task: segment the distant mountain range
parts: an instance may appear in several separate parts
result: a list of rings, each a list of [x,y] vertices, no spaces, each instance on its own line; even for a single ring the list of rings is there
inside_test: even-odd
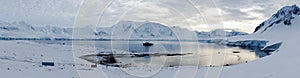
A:
[[[0,37],[5,37],[22,38],[71,38],[72,30],[71,28],[62,28],[50,26],[38,27],[34,27],[31,25],[22,21],[20,22],[12,22],[14,23],[2,22],[0,24]]]
[[[227,31],[219,29],[209,32],[205,32],[191,31],[187,29],[178,27],[179,26],[169,26],[163,25],[159,23],[151,22],[148,21],[144,22],[143,22],[123,21],[120,22],[116,24],[111,27],[103,28],[98,28],[97,31],[96,35],[101,38],[103,38],[110,37],[119,39],[122,38],[129,39],[127,38],[142,39],[191,39],[219,37],[225,37],[243,35],[248,35],[248,33],[241,32],[233,30],[231,31]]]
[[[178,27],[179,26],[169,26],[163,25],[159,23],[151,22],[147,21],[143,22],[125,21],[121,21],[111,27],[104,27],[96,28],[96,29],[90,26],[88,26],[80,28],[64,28],[49,26],[33,26],[27,23],[20,21],[22,22],[15,22],[11,23],[5,22],[0,22],[0,37],[22,38],[61,38],[72,39],[73,35],[80,35],[78,36],[82,39],[88,38],[87,39],[91,38],[102,39],[200,39],[204,39],[216,37],[226,37],[242,35],[248,35],[248,33],[232,30],[230,31],[219,29],[209,32],[205,32],[191,31],[187,29]],[[72,32],[75,31],[74,33]]]

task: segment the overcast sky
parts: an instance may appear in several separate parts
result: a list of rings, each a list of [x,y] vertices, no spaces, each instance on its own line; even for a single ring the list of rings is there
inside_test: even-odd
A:
[[[73,25],[78,26],[93,25],[99,27],[108,27],[122,20],[129,21],[149,21],[158,22],[170,26],[180,26],[183,28],[187,28],[191,30],[203,31],[207,31],[218,28],[235,29],[242,31],[248,32],[252,32],[256,26],[268,18],[279,9],[283,6],[297,4],[299,6],[300,0],[1,0],[0,3],[0,21],[12,22],[13,21],[24,21],[36,26],[53,25],[55,26],[72,27]]]

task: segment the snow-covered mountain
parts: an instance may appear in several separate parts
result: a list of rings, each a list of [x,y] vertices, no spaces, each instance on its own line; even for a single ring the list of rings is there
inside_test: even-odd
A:
[[[171,27],[172,26],[166,26],[159,23],[151,22],[147,21],[143,22],[123,21],[120,22],[116,24],[111,27],[102,28],[98,28],[96,33],[97,37],[103,38],[107,38],[108,37],[114,39],[146,39],[144,38],[151,39],[188,39],[192,37],[192,36],[196,37],[196,35],[190,34],[187,35],[186,33],[195,33],[192,31],[190,31],[186,29],[180,28],[175,26]],[[185,36],[180,35],[182,34],[185,34]]]
[[[297,5],[293,5],[291,6],[287,6],[283,7],[280,9],[268,19],[260,24],[261,25],[257,26],[253,34],[245,36],[237,37],[233,37],[228,39],[228,41],[224,44],[231,45],[236,45],[241,46],[239,45],[249,46],[253,46],[265,47],[269,45],[278,44],[276,43],[281,43],[282,40],[287,40],[281,38],[290,38],[289,34],[290,35],[295,34],[300,32],[296,32],[300,29],[299,26],[300,20],[300,9]],[[292,38],[296,38],[298,37],[294,37]],[[264,46],[259,46],[262,45]]]
[[[267,77],[274,78],[279,78],[290,77],[288,78],[298,77],[298,74],[294,72],[300,72],[299,69],[299,62],[292,62],[294,61],[298,61],[300,53],[298,52],[299,48],[299,43],[300,37],[299,38],[300,31],[299,33],[300,27],[300,10],[298,6],[294,5],[291,6],[286,6],[282,8],[273,15],[267,20],[260,24],[256,29],[254,33],[246,36],[237,36],[229,38],[226,41],[235,45],[244,44],[249,44],[249,43],[245,42],[250,40],[250,45],[256,43],[252,41],[267,41],[267,42],[263,49],[267,49],[271,47],[274,48],[274,46],[281,45],[275,53],[269,56],[262,59],[260,59],[251,63],[240,65],[231,69],[224,70],[226,74],[223,74],[224,78],[263,78]],[[241,75],[231,75],[233,74],[243,74]],[[242,72],[238,72],[242,70],[245,70]],[[262,70],[256,70],[258,69],[264,69]]]
[[[31,25],[22,21],[20,22],[15,22],[11,23],[5,22],[0,22],[0,36],[3,37],[23,38],[70,38],[70,37],[72,33],[72,29],[70,28],[62,28],[49,26],[41,27],[34,27]]]
[[[146,21],[145,22],[123,21],[121,21],[111,27],[100,27],[95,29],[93,26],[88,26],[80,28],[63,28],[51,26],[33,26],[27,23],[20,21],[22,22],[15,22],[11,23],[5,22],[0,22],[0,37],[24,38],[66,38],[70,39],[73,37],[77,39],[80,38],[80,39],[84,38],[93,39],[95,38],[100,39],[190,39],[195,40],[199,38],[205,39],[203,38],[221,37],[225,37],[241,35],[247,35],[247,33],[240,32],[232,30],[233,31],[227,31],[220,29],[215,30],[210,32],[205,32],[191,31],[187,29],[178,27],[179,26],[168,26],[158,23]]]
[[[242,32],[235,30],[227,30],[221,29],[217,29],[209,32],[197,32],[196,30],[196,32],[198,36],[198,38],[206,38],[221,37],[229,37],[236,36],[249,35],[248,33]]]
[[[111,27],[103,28],[98,28],[97,31],[96,35],[101,38],[104,38],[108,36],[113,38],[122,39],[127,39],[131,38],[138,39],[191,39],[204,38],[221,37],[225,37],[241,35],[248,35],[248,33],[241,32],[233,30],[229,31],[224,31],[226,30],[219,29],[209,32],[205,32],[191,31],[187,29],[178,27],[179,26],[168,26],[158,23],[146,21],[144,22],[143,22],[123,21],[120,22]]]
[[[278,11],[276,12],[278,13],[273,14],[272,17],[262,23],[257,27],[256,28],[254,32],[255,33],[261,33],[267,30],[275,24],[283,23],[286,26],[290,26],[292,24],[291,21],[291,20],[295,18],[294,16],[296,15],[300,15],[300,8],[298,6],[294,5],[290,6],[286,6],[282,8]]]

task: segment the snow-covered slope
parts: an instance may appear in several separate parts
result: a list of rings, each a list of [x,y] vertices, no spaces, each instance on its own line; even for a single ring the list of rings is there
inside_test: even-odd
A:
[[[234,37],[228,38],[228,41],[234,41],[255,40],[264,40],[269,41],[267,45],[271,45],[277,43],[282,42],[282,45],[276,53],[256,61],[249,63],[235,66],[224,69],[222,74],[222,78],[295,78],[299,77],[297,72],[300,72],[299,65],[300,67],[299,57],[300,53],[298,52],[299,50],[300,36],[299,38],[300,31],[299,33],[300,27],[300,14],[299,16],[300,11],[298,6],[294,5],[292,6],[286,6],[281,9],[269,19],[262,23],[257,29],[255,33],[250,35],[244,36]]]
[[[290,26],[292,24],[291,21],[291,20],[295,18],[294,16],[296,15],[300,15],[300,8],[298,6],[294,5],[290,6],[286,6],[282,8],[276,13],[272,15],[272,17],[262,23],[257,27],[256,28],[254,32],[255,33],[261,33],[266,31],[267,30],[275,24],[283,23],[285,27],[286,26]]]
[[[78,78],[78,76],[76,73],[76,68],[72,65],[75,65],[72,54],[71,49],[72,51],[72,46],[62,45],[41,44],[37,43],[28,41],[0,41],[1,45],[0,46],[1,47],[0,52],[0,64],[1,62],[0,68],[1,78],[46,78],[50,77],[61,78],[71,78],[73,77]],[[41,63],[46,61],[51,61],[55,62],[55,66],[51,67],[42,66]]]

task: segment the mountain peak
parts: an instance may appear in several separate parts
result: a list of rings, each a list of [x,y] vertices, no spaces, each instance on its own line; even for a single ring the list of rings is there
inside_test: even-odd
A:
[[[296,15],[300,15],[300,9],[297,5],[294,5],[290,6],[286,6],[282,8],[273,15],[271,16],[277,18],[278,18],[286,16]]]
[[[255,29],[254,33],[260,32],[261,33],[268,29],[270,27],[274,25],[272,24],[284,23],[284,25],[291,25],[291,20],[294,19],[293,15],[300,15],[300,9],[297,5],[293,5],[291,6],[286,6],[277,11],[276,13],[272,15],[272,17],[262,23],[257,27]]]

